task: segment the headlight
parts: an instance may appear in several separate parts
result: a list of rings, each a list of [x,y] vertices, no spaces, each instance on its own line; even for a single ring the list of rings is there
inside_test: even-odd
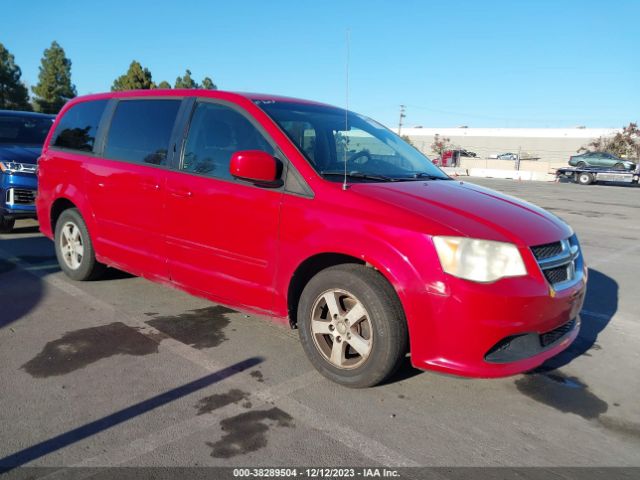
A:
[[[23,172],[28,173],[34,173],[37,166],[32,164],[26,164],[17,162],[7,161],[0,161],[0,171],[7,173]]]
[[[433,240],[442,267],[445,272],[457,277],[477,282],[492,282],[502,278],[526,275],[526,269],[520,253],[515,245],[508,243],[459,237],[435,236]]]

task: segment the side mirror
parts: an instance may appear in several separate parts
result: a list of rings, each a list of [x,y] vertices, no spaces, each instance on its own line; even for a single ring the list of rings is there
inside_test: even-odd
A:
[[[261,184],[275,184],[279,179],[279,161],[271,155],[265,152],[257,150],[236,151],[232,156],[230,163],[230,172],[232,176],[245,180]]]

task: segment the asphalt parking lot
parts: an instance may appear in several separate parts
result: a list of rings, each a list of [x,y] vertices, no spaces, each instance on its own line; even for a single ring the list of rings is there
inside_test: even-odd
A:
[[[307,362],[295,331],[114,270],[101,281],[79,283],[69,280],[58,269],[51,242],[39,234],[35,222],[18,222],[16,233],[0,236],[0,466],[25,465],[60,467],[83,466],[374,466],[640,466],[640,188],[480,179],[468,179],[545,207],[570,223],[579,236],[590,271],[581,335],[571,348],[534,373],[496,380],[473,380],[417,371],[406,365],[387,385],[365,390],[348,390],[323,379]]]

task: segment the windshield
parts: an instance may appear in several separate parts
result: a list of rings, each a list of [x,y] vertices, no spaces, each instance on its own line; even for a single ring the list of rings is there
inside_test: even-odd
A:
[[[36,145],[41,146],[44,142],[48,132],[53,122],[54,118],[42,117],[10,115],[4,116],[0,115],[0,144],[23,145]]]
[[[345,110],[326,106],[268,100],[254,101],[272,118],[297,146],[317,172],[328,180],[341,182],[346,164],[349,181],[397,181],[442,179],[450,179],[425,156],[398,136],[380,124],[366,117],[350,112],[345,115]]]

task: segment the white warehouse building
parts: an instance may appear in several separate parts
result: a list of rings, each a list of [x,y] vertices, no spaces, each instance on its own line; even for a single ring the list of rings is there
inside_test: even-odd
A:
[[[567,165],[569,157],[577,152],[580,147],[588,145],[591,141],[601,136],[612,136],[622,129],[604,128],[471,128],[464,127],[453,128],[402,128],[401,134],[408,136],[416,147],[431,158],[438,156],[430,149],[436,135],[448,138],[454,147],[477,153],[477,158],[462,157],[462,166],[469,168],[513,168],[514,161],[491,159],[500,153],[521,153],[521,159],[536,159],[532,161],[527,160],[521,165],[521,169],[541,171],[551,171],[556,168]]]

